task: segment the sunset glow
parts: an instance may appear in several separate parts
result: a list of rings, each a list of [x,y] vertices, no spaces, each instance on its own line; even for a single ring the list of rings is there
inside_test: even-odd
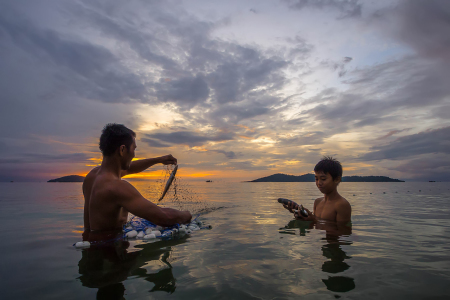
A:
[[[40,181],[71,174],[85,174],[103,161],[97,143],[102,129],[108,123],[122,123],[137,133],[136,158],[148,158],[171,154],[178,159],[182,176],[193,179],[212,177],[230,180],[250,180],[276,173],[298,175],[310,173],[322,156],[331,155],[342,162],[346,175],[379,175],[414,181],[450,180],[449,161],[450,113],[450,64],[447,19],[435,11],[446,11],[444,2],[428,1],[384,0],[371,2],[349,1],[233,1],[222,4],[203,0],[184,2],[159,1],[146,3],[133,1],[125,5],[120,1],[113,0],[102,6],[94,2],[62,1],[25,5],[11,0],[0,24],[2,103],[0,121],[6,130],[0,134],[1,163],[0,181]],[[161,166],[154,166],[147,172],[132,177],[153,179],[159,176]]]

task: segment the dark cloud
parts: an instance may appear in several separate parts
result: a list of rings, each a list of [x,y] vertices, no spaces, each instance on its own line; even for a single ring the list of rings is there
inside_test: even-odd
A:
[[[220,123],[227,124],[225,123],[233,124],[237,124],[242,120],[252,118],[257,116],[266,114],[270,111],[270,107],[253,102],[248,104],[233,104],[222,106],[220,110],[218,109],[213,111],[209,113],[209,117],[211,120],[215,120],[215,123]]]
[[[141,138],[140,140],[146,143],[151,147],[161,148],[170,147],[172,146],[169,144],[163,143],[158,141],[154,139],[145,138]]]
[[[279,143],[284,146],[295,146],[312,145],[316,145],[323,144],[324,143],[323,139],[327,137],[327,134],[323,132],[318,131],[316,132],[309,132],[294,136],[286,138],[281,138],[279,139]]]
[[[409,45],[418,52],[419,55],[441,60],[448,64],[450,61],[450,36],[448,33],[450,30],[450,2],[445,0],[430,0],[426,1],[416,0],[405,0],[393,9],[385,9],[380,11],[375,14],[375,19],[386,26],[386,32],[394,36],[399,40]]]
[[[203,76],[198,74],[194,77],[187,77],[176,80],[162,80],[155,85],[156,93],[158,99],[164,102],[172,102],[176,103],[181,106],[189,108],[193,107],[199,103],[203,103],[207,100],[209,96],[210,90]]]
[[[264,53],[260,48],[214,38],[210,33],[219,25],[209,22],[205,22],[188,15],[181,7],[175,9],[170,5],[156,1],[147,3],[143,7],[139,1],[123,6],[122,1],[110,1],[107,6],[96,0],[75,2],[62,1],[40,13],[27,13],[26,5],[11,2],[7,10],[0,12],[0,23],[2,59],[0,63],[0,85],[5,101],[1,115],[2,123],[7,124],[14,120],[17,125],[17,131],[31,133],[39,130],[44,133],[55,132],[64,134],[70,128],[81,126],[85,131],[101,126],[103,118],[93,116],[104,114],[116,119],[126,119],[128,124],[135,124],[136,118],[131,115],[132,106],[122,107],[101,106],[90,102],[95,99],[101,103],[132,103],[136,101],[153,104],[166,103],[190,121],[226,127],[233,126],[232,122],[270,114],[275,103],[284,100],[277,94],[286,82],[284,71],[289,62],[281,56]],[[80,116],[89,121],[79,125]],[[270,97],[270,103],[260,99]],[[49,120],[38,124],[37,120]],[[199,108],[194,113],[191,108]]]
[[[86,162],[89,158],[88,154],[82,153],[55,154],[30,153],[26,153],[15,157],[10,159],[8,158],[4,158],[0,159],[0,164],[36,163],[60,163],[65,162],[69,163]]]
[[[412,128],[406,128],[408,129],[396,130],[392,130],[390,131],[386,134],[376,139],[378,139],[379,140],[387,138],[399,133],[400,133],[404,131],[410,130]]]
[[[342,58],[320,56],[334,43],[314,46],[300,35],[279,38],[283,45],[262,46],[255,44],[244,44],[230,38],[222,38],[221,29],[232,22],[232,18],[215,22],[202,20],[200,14],[190,14],[180,5],[164,1],[132,1],[125,4],[119,0],[50,1],[41,4],[25,1],[7,1],[0,13],[0,87],[2,94],[0,116],[0,137],[10,149],[1,145],[2,165],[14,168],[22,164],[37,166],[37,162],[78,162],[81,166],[89,158],[72,154],[67,156],[32,154],[22,155],[16,153],[28,153],[30,148],[36,153],[52,153],[54,143],[36,144],[33,135],[46,136],[67,141],[75,137],[98,136],[103,125],[112,121],[126,124],[132,128],[141,128],[138,123],[143,117],[137,109],[141,104],[160,105],[178,114],[179,119],[143,136],[142,142],[156,148],[186,145],[190,147],[208,145],[207,151],[224,155],[213,155],[221,162],[208,164],[210,169],[226,168],[237,170],[266,170],[289,157],[306,163],[322,153],[312,150],[297,155],[295,148],[299,145],[318,145],[327,151],[326,137],[355,130],[368,135],[366,147],[378,143],[391,141],[402,132],[398,128],[410,127],[417,131],[414,123],[426,119],[430,125],[448,126],[450,85],[446,84],[450,77],[448,1],[404,1],[377,14],[368,22],[398,43],[409,46],[413,51],[364,67],[368,60],[366,50],[353,62],[353,52]],[[403,159],[396,152],[406,153],[407,159],[415,159],[433,150],[425,144],[431,143],[445,156],[442,144],[431,141],[439,136],[440,129],[397,139],[389,144],[372,148],[364,159]],[[292,0],[285,2],[294,10],[316,10],[329,18],[330,12],[342,17],[361,17],[362,4],[355,0]],[[306,83],[315,80],[315,72],[326,73],[335,72],[332,85],[340,88],[327,88],[308,98],[312,90]],[[260,137],[278,141],[268,149],[278,150],[276,155],[248,141]],[[368,20],[364,18],[345,19],[346,25],[357,26]],[[57,150],[69,153],[82,150],[59,144]],[[400,164],[397,170],[407,172],[406,164]],[[387,56],[398,50],[388,46]],[[247,13],[260,12],[257,5]],[[209,142],[227,142],[212,147]],[[319,78],[313,85],[326,83]]]
[[[234,134],[230,133],[220,133],[208,135],[204,134],[201,134],[189,131],[177,131],[179,132],[162,133],[162,132],[148,134],[144,135],[152,139],[156,139],[168,143],[182,145],[187,145],[191,147],[196,146],[200,146],[208,142],[219,142],[232,140],[234,138]]]
[[[404,176],[414,180],[423,181],[428,181],[432,180],[437,181],[450,181],[450,156],[442,154],[436,154],[431,156],[429,155],[423,156],[415,159],[409,160],[395,167],[388,168],[390,170],[397,171],[406,175]]]
[[[253,95],[255,90],[262,90],[266,96],[277,92],[283,87],[286,80],[283,71],[289,64],[282,56],[268,55],[256,47],[244,46],[237,43],[215,39],[210,32],[216,28],[216,24],[200,21],[191,17],[179,18],[187,14],[181,10],[173,11],[171,7],[161,4],[152,4],[152,9],[145,9],[133,17],[133,22],[123,21],[131,12],[126,10],[117,15],[110,11],[105,11],[104,7],[96,2],[88,1],[77,7],[77,14],[104,34],[130,48],[151,67],[155,65],[162,70],[158,72],[151,72],[149,77],[155,80],[145,83],[149,91],[138,100],[155,104],[163,102],[174,104],[182,115],[189,115],[188,110],[195,107],[202,107],[203,117],[206,122],[214,122],[218,114],[229,119],[233,119],[235,105],[246,111],[247,116],[252,109],[260,104]],[[267,114],[271,110],[258,111],[257,115],[262,113]],[[150,30],[142,30],[143,26]],[[228,103],[232,107],[225,107]]]
[[[386,145],[372,147],[372,151],[365,154],[360,159],[371,161],[372,160],[381,160],[383,159],[398,160],[406,159],[410,157],[425,154],[433,154],[435,153],[450,154],[450,127],[439,128],[441,129],[430,130],[402,137]]]
[[[246,99],[250,91],[262,87],[267,91],[280,88],[280,85],[284,83],[284,76],[280,73],[281,69],[287,66],[287,62],[278,58],[264,58],[259,52],[249,48],[237,47],[234,53],[235,55],[231,61],[218,65],[216,69],[208,75],[208,77],[211,87],[214,91],[214,101],[220,104],[240,102]]]
[[[83,40],[62,34],[54,30],[43,28],[29,20],[25,19],[13,9],[6,14],[0,14],[0,27],[4,34],[4,43],[12,43],[31,57],[44,63],[49,67],[55,69],[56,76],[53,80],[63,85],[71,91],[85,98],[98,99],[108,102],[125,102],[131,99],[140,98],[145,92],[145,88],[137,76],[116,63],[118,59],[112,52],[105,48]],[[6,76],[0,72],[0,76]]]
[[[127,46],[136,54],[147,62],[167,70],[179,69],[178,62],[171,57],[171,54],[175,54],[168,40],[173,30],[182,30],[180,21],[174,14],[170,14],[165,5],[154,0],[143,8],[139,2],[131,3],[125,8],[119,1],[111,1],[107,7],[100,1],[92,0],[94,1],[82,1],[82,5],[75,3],[71,3],[67,4],[66,14],[73,15],[90,24],[103,35]],[[195,32],[190,24],[183,24],[186,31],[192,30],[191,35]],[[152,30],[142,30],[149,26]]]
[[[362,6],[358,0],[283,0],[288,4],[291,9],[301,10],[306,8],[323,9],[332,9],[336,10],[340,12],[342,18],[355,17],[361,17]]]
[[[416,57],[405,57],[404,59],[381,64],[369,69],[359,71],[353,74],[360,77],[355,80],[350,80],[346,83],[353,84],[355,88],[367,92],[371,92],[373,96],[385,94],[384,99],[389,100],[388,104],[391,109],[394,107],[421,107],[441,103],[446,100],[450,92],[450,87],[446,83],[446,77],[450,75],[450,69],[436,61],[426,61]]]
[[[236,170],[258,171],[264,170],[268,170],[270,169],[268,166],[264,165],[255,165],[253,161],[249,160],[245,161],[235,161],[227,162],[225,165],[225,169]]]
[[[235,159],[237,157],[235,153],[236,152],[231,151],[217,150],[209,150],[207,151],[214,152],[224,154],[225,156],[226,157],[230,159]]]
[[[320,63],[321,67],[322,66],[338,72],[338,76],[341,77],[345,76],[347,72],[347,64],[351,62],[353,58],[349,57],[345,57],[340,61],[325,60]]]
[[[303,125],[307,122],[306,121],[304,118],[298,117],[300,118],[295,118],[287,120],[286,123],[288,125],[293,125],[297,126],[299,125]]]
[[[328,126],[333,127],[334,132],[346,132],[350,129],[381,124],[392,124],[403,120],[402,114],[408,111],[412,112],[419,108],[425,113],[431,114],[435,106],[445,106],[450,92],[450,86],[445,81],[450,75],[450,69],[438,62],[421,60],[420,58],[409,56],[397,61],[391,61],[363,69],[355,70],[348,74],[350,79],[344,82],[349,86],[345,92],[334,90],[327,90],[310,99],[309,103],[317,104],[314,108],[304,111],[300,117],[306,120],[312,117],[316,120]],[[435,118],[434,114],[429,116]]]
[[[450,105],[446,105],[439,107],[432,110],[432,115],[440,118],[446,120],[450,120]]]

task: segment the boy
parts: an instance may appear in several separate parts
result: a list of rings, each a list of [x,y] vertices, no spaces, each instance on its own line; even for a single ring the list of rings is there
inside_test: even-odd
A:
[[[325,157],[314,167],[316,187],[324,194],[324,196],[315,200],[312,214],[306,207],[305,209],[308,213],[308,217],[304,217],[295,211],[294,216],[297,219],[308,221],[315,221],[319,219],[334,221],[340,223],[347,223],[351,221],[351,207],[348,201],[337,192],[337,187],[341,181],[342,177],[342,167],[339,161],[330,157]],[[291,212],[293,212],[293,209],[298,209],[291,205],[287,206],[283,206]]]

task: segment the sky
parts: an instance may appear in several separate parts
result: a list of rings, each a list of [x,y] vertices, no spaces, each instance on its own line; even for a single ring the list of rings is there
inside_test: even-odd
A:
[[[341,0],[204,1],[98,0],[0,0],[0,181],[43,181],[70,174],[84,175],[101,162],[98,141],[103,127],[108,123],[123,124],[137,132],[137,159],[172,154],[179,160],[179,175],[192,180],[250,180],[276,173],[299,175],[311,172],[323,155],[333,156],[342,163],[345,175],[379,175],[411,181],[450,181],[450,0],[373,1]],[[161,175],[161,166],[156,166],[136,177],[155,178]]]

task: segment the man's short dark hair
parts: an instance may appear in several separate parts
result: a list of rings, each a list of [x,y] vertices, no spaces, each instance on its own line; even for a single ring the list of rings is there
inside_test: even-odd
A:
[[[336,179],[339,177],[343,178],[342,177],[343,172],[342,167],[340,162],[333,158],[329,156],[324,156],[316,165],[314,169],[315,172],[322,172],[325,174],[329,173],[332,177],[334,181]]]
[[[103,128],[102,133],[100,138],[99,147],[104,157],[105,156],[109,156],[113,155],[117,148],[123,145],[127,146],[128,151],[133,143],[133,137],[137,137],[136,136],[135,132],[121,124],[109,123]]]

